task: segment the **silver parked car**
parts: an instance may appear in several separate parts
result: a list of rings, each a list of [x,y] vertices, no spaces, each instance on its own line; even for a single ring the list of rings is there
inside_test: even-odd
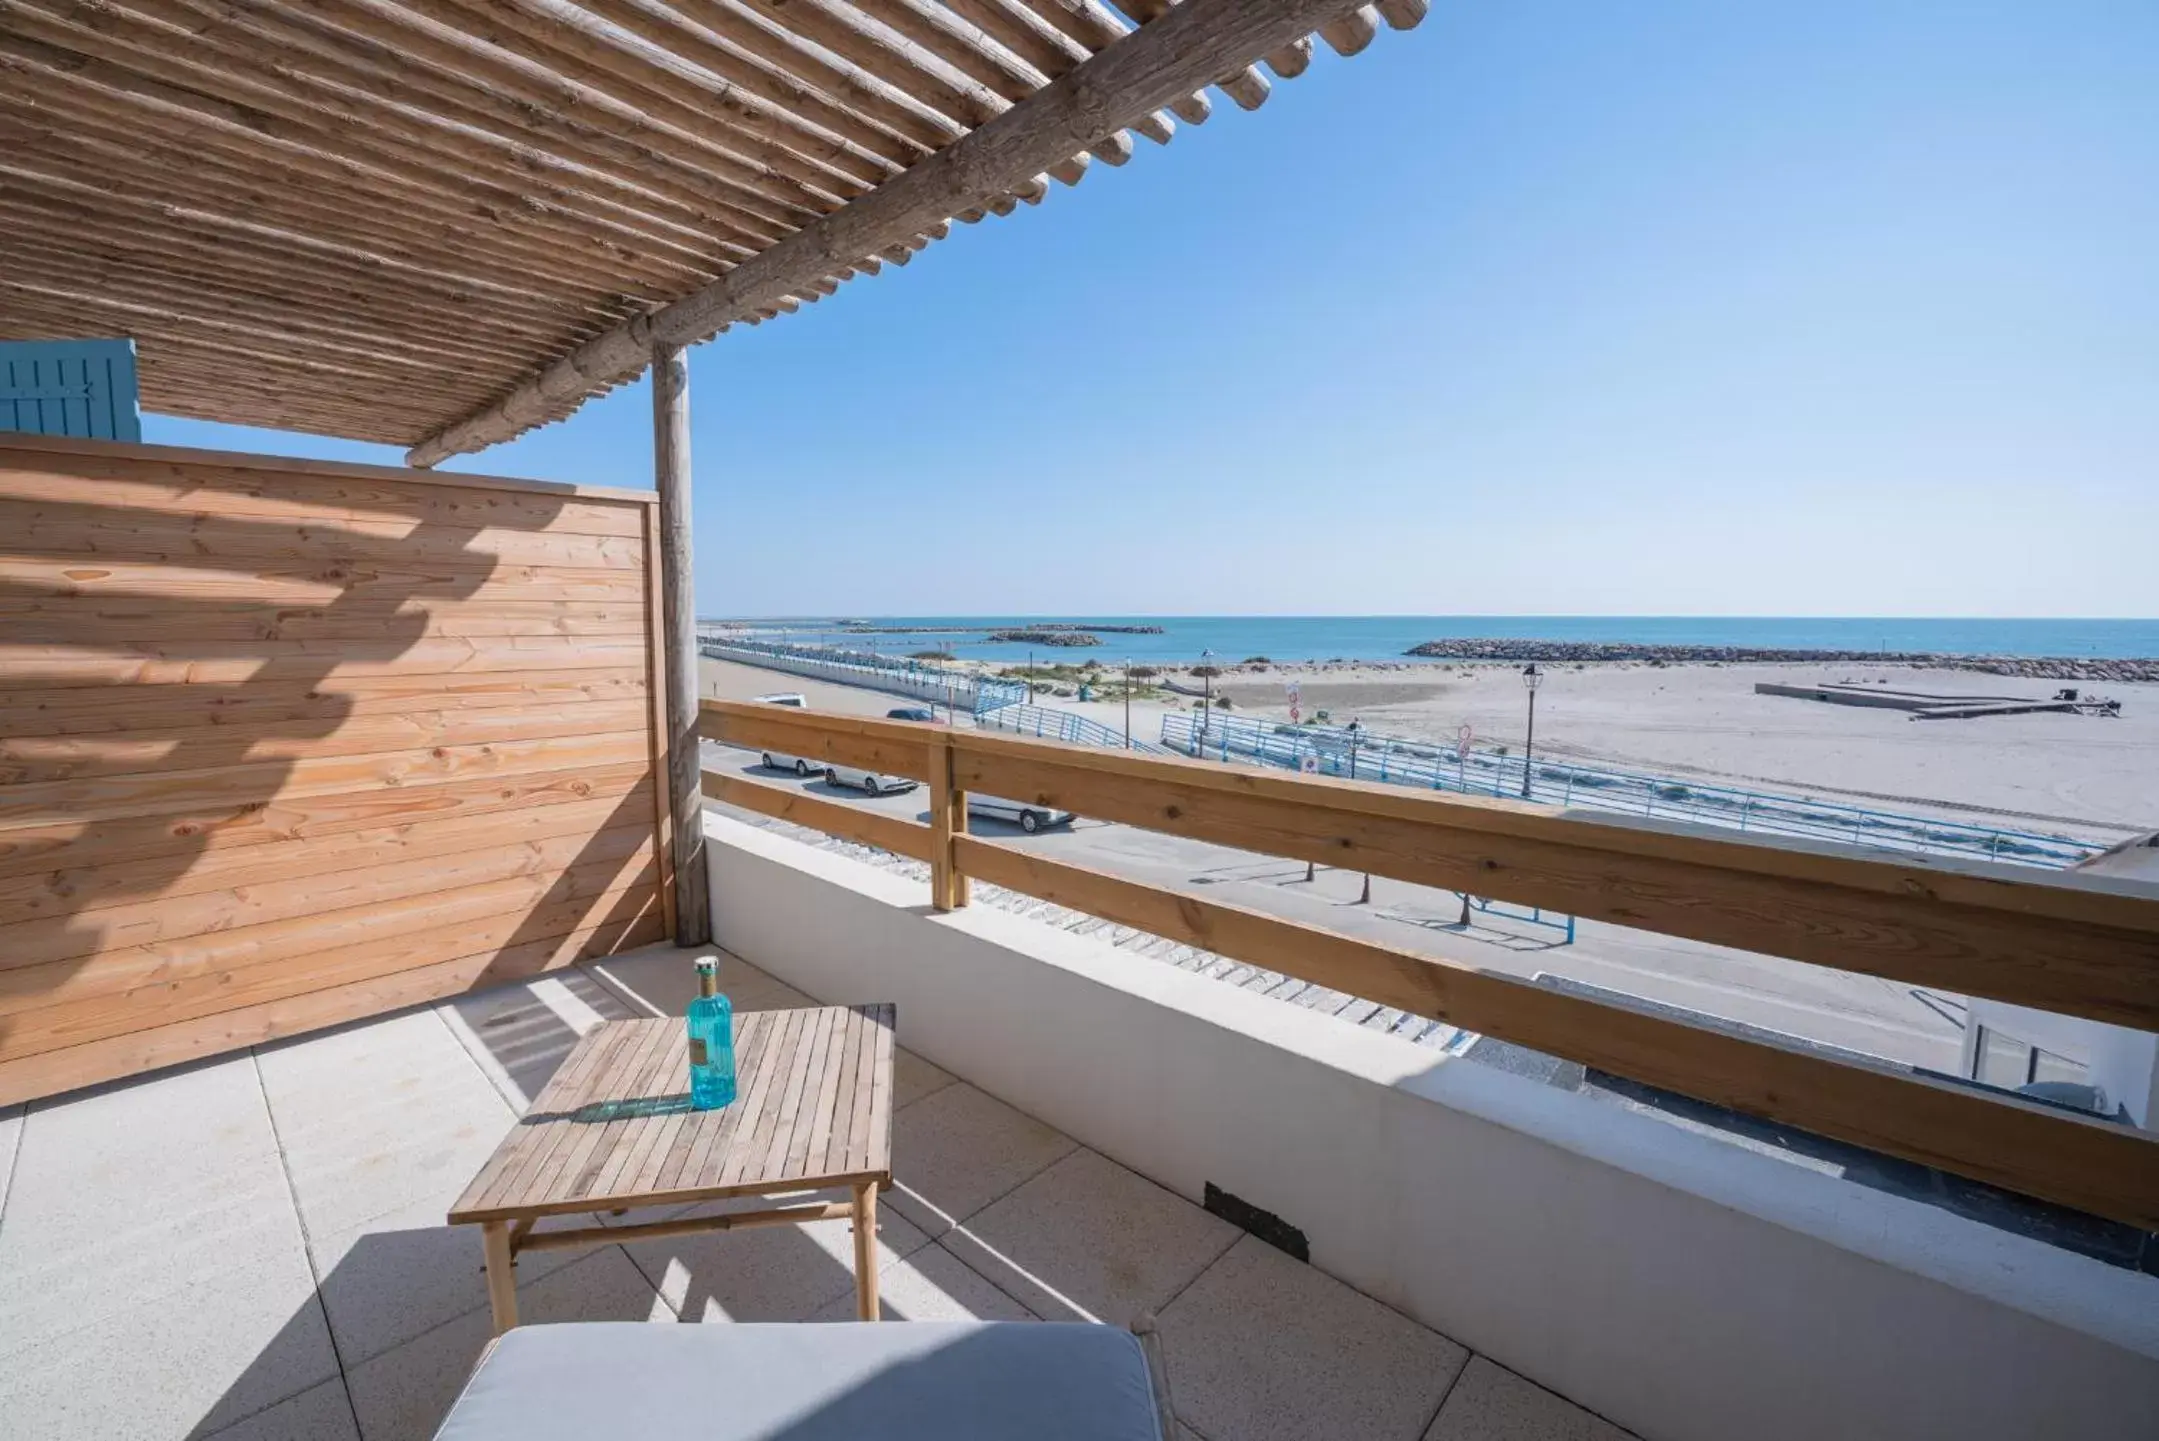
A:
[[[970,792],[967,797],[967,808],[970,814],[1004,821],[1018,825],[1023,832],[1032,835],[1047,827],[1070,824],[1075,818],[1072,812],[1035,803],[1026,803]]]
[[[833,786],[844,785],[862,790],[871,795],[905,792],[916,788],[918,783],[914,779],[840,765],[828,765],[825,769],[826,778]]]

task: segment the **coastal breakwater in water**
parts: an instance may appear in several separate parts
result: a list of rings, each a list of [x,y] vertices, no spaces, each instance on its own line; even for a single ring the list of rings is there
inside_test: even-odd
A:
[[[1851,650],[1509,639],[1452,638],[1428,641],[1410,648],[1405,654],[1418,658],[1551,664],[1613,662],[1664,664],[1747,664],[1869,663],[1964,671],[2032,679],[2129,682],[2159,682],[2159,660],[1965,655],[1903,651]]]
[[[1039,633],[1152,635],[1165,633],[1165,627],[1158,625],[1134,625],[1044,622],[1019,630],[989,626],[939,625],[919,626],[883,625],[860,622],[843,622],[837,627],[845,634],[986,634],[994,641],[1008,635],[1023,635]],[[1098,641],[1084,640],[1078,644],[1099,643]]]
[[[991,643],[1022,644],[1049,647],[1082,647],[1099,646],[1104,644],[1098,636],[1084,631],[1053,628],[1000,631],[990,633],[987,638]]]

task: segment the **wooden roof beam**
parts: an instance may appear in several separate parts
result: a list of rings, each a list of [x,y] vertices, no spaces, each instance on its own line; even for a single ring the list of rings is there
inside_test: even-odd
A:
[[[735,213],[712,198],[706,176],[644,141],[594,126],[585,117],[561,115],[552,101],[535,87],[520,87],[514,70],[490,85],[445,67],[438,47],[433,58],[419,52],[430,40],[417,32],[400,33],[364,11],[334,16],[319,2],[304,16],[276,8],[269,0],[215,0],[224,7],[214,21],[205,18],[194,28],[204,36],[233,30],[277,45],[282,66],[305,70],[315,78],[340,78],[381,98],[449,124],[525,140],[606,179],[608,183],[665,208],[670,204],[718,239],[736,238],[760,249],[773,232],[740,230]],[[213,0],[124,0],[135,9],[163,15],[196,12]]]
[[[809,224],[679,301],[616,326],[521,382],[503,399],[429,437],[409,452],[408,463],[423,467],[504,441],[601,388],[625,382],[647,366],[655,344],[686,345],[700,342],[731,321],[767,312],[810,279],[842,270],[854,257],[884,254],[964,209],[994,203],[1055,163],[1219,75],[1230,74],[1361,7],[1342,0],[1188,0],[865,196]]]
[[[1128,31],[1098,0],[1008,0],[1045,25],[1071,40],[1080,50],[1095,52],[1122,38]],[[1167,108],[1170,114],[1190,125],[1204,124],[1211,114],[1211,103],[1203,90],[1172,100]],[[1150,135],[1150,139],[1166,140],[1167,135]],[[1166,123],[1168,117],[1156,117]]]
[[[1252,64],[1242,64],[1216,77],[1211,81],[1243,109],[1251,112],[1263,105],[1271,92],[1271,83]],[[1157,23],[1173,9],[1173,0],[1116,0],[1117,8],[1141,26]],[[1303,36],[1298,36],[1285,43],[1292,43]]]
[[[469,227],[491,217],[503,247],[524,246],[534,272],[585,273],[602,286],[627,271],[646,281],[656,294],[668,294],[686,278],[712,269],[689,258],[661,257],[644,234],[533,202],[534,198],[430,157],[403,154],[364,127],[314,114],[268,87],[236,82],[226,87],[234,99],[205,93],[203,76],[164,54],[112,39],[106,32],[50,22],[16,0],[0,0],[7,21],[0,34],[0,64],[22,75],[22,83],[94,110],[139,109],[155,112],[169,129],[175,126],[206,130],[217,149],[242,156],[275,156],[275,163],[357,183],[366,193],[396,192],[407,209],[431,208]],[[587,249],[599,252],[591,261],[576,252]],[[493,207],[475,216],[478,203]]]
[[[851,0],[855,6],[927,55],[945,64],[983,88],[991,96],[1013,104],[1035,92],[1044,81],[1070,70],[1070,61],[1047,68],[1013,60],[1007,47],[959,12],[961,5],[928,5],[921,0]],[[1111,165],[1123,165],[1133,151],[1129,137],[1117,131],[1090,148],[1093,155]],[[1156,133],[1150,137],[1166,143],[1170,133],[1151,117],[1142,118]]]

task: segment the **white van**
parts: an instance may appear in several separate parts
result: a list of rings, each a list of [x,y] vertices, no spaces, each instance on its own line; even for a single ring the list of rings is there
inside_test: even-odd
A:
[[[803,758],[765,750],[761,755],[761,763],[765,768],[792,771],[804,779],[823,768]],[[795,708],[807,708],[806,698],[802,693],[784,692],[755,696],[753,702]]]

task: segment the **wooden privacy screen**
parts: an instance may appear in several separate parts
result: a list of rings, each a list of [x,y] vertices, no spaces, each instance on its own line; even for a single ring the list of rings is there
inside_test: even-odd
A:
[[[649,494],[30,436],[0,436],[0,1105],[516,978],[662,938],[668,901],[655,559]]]

